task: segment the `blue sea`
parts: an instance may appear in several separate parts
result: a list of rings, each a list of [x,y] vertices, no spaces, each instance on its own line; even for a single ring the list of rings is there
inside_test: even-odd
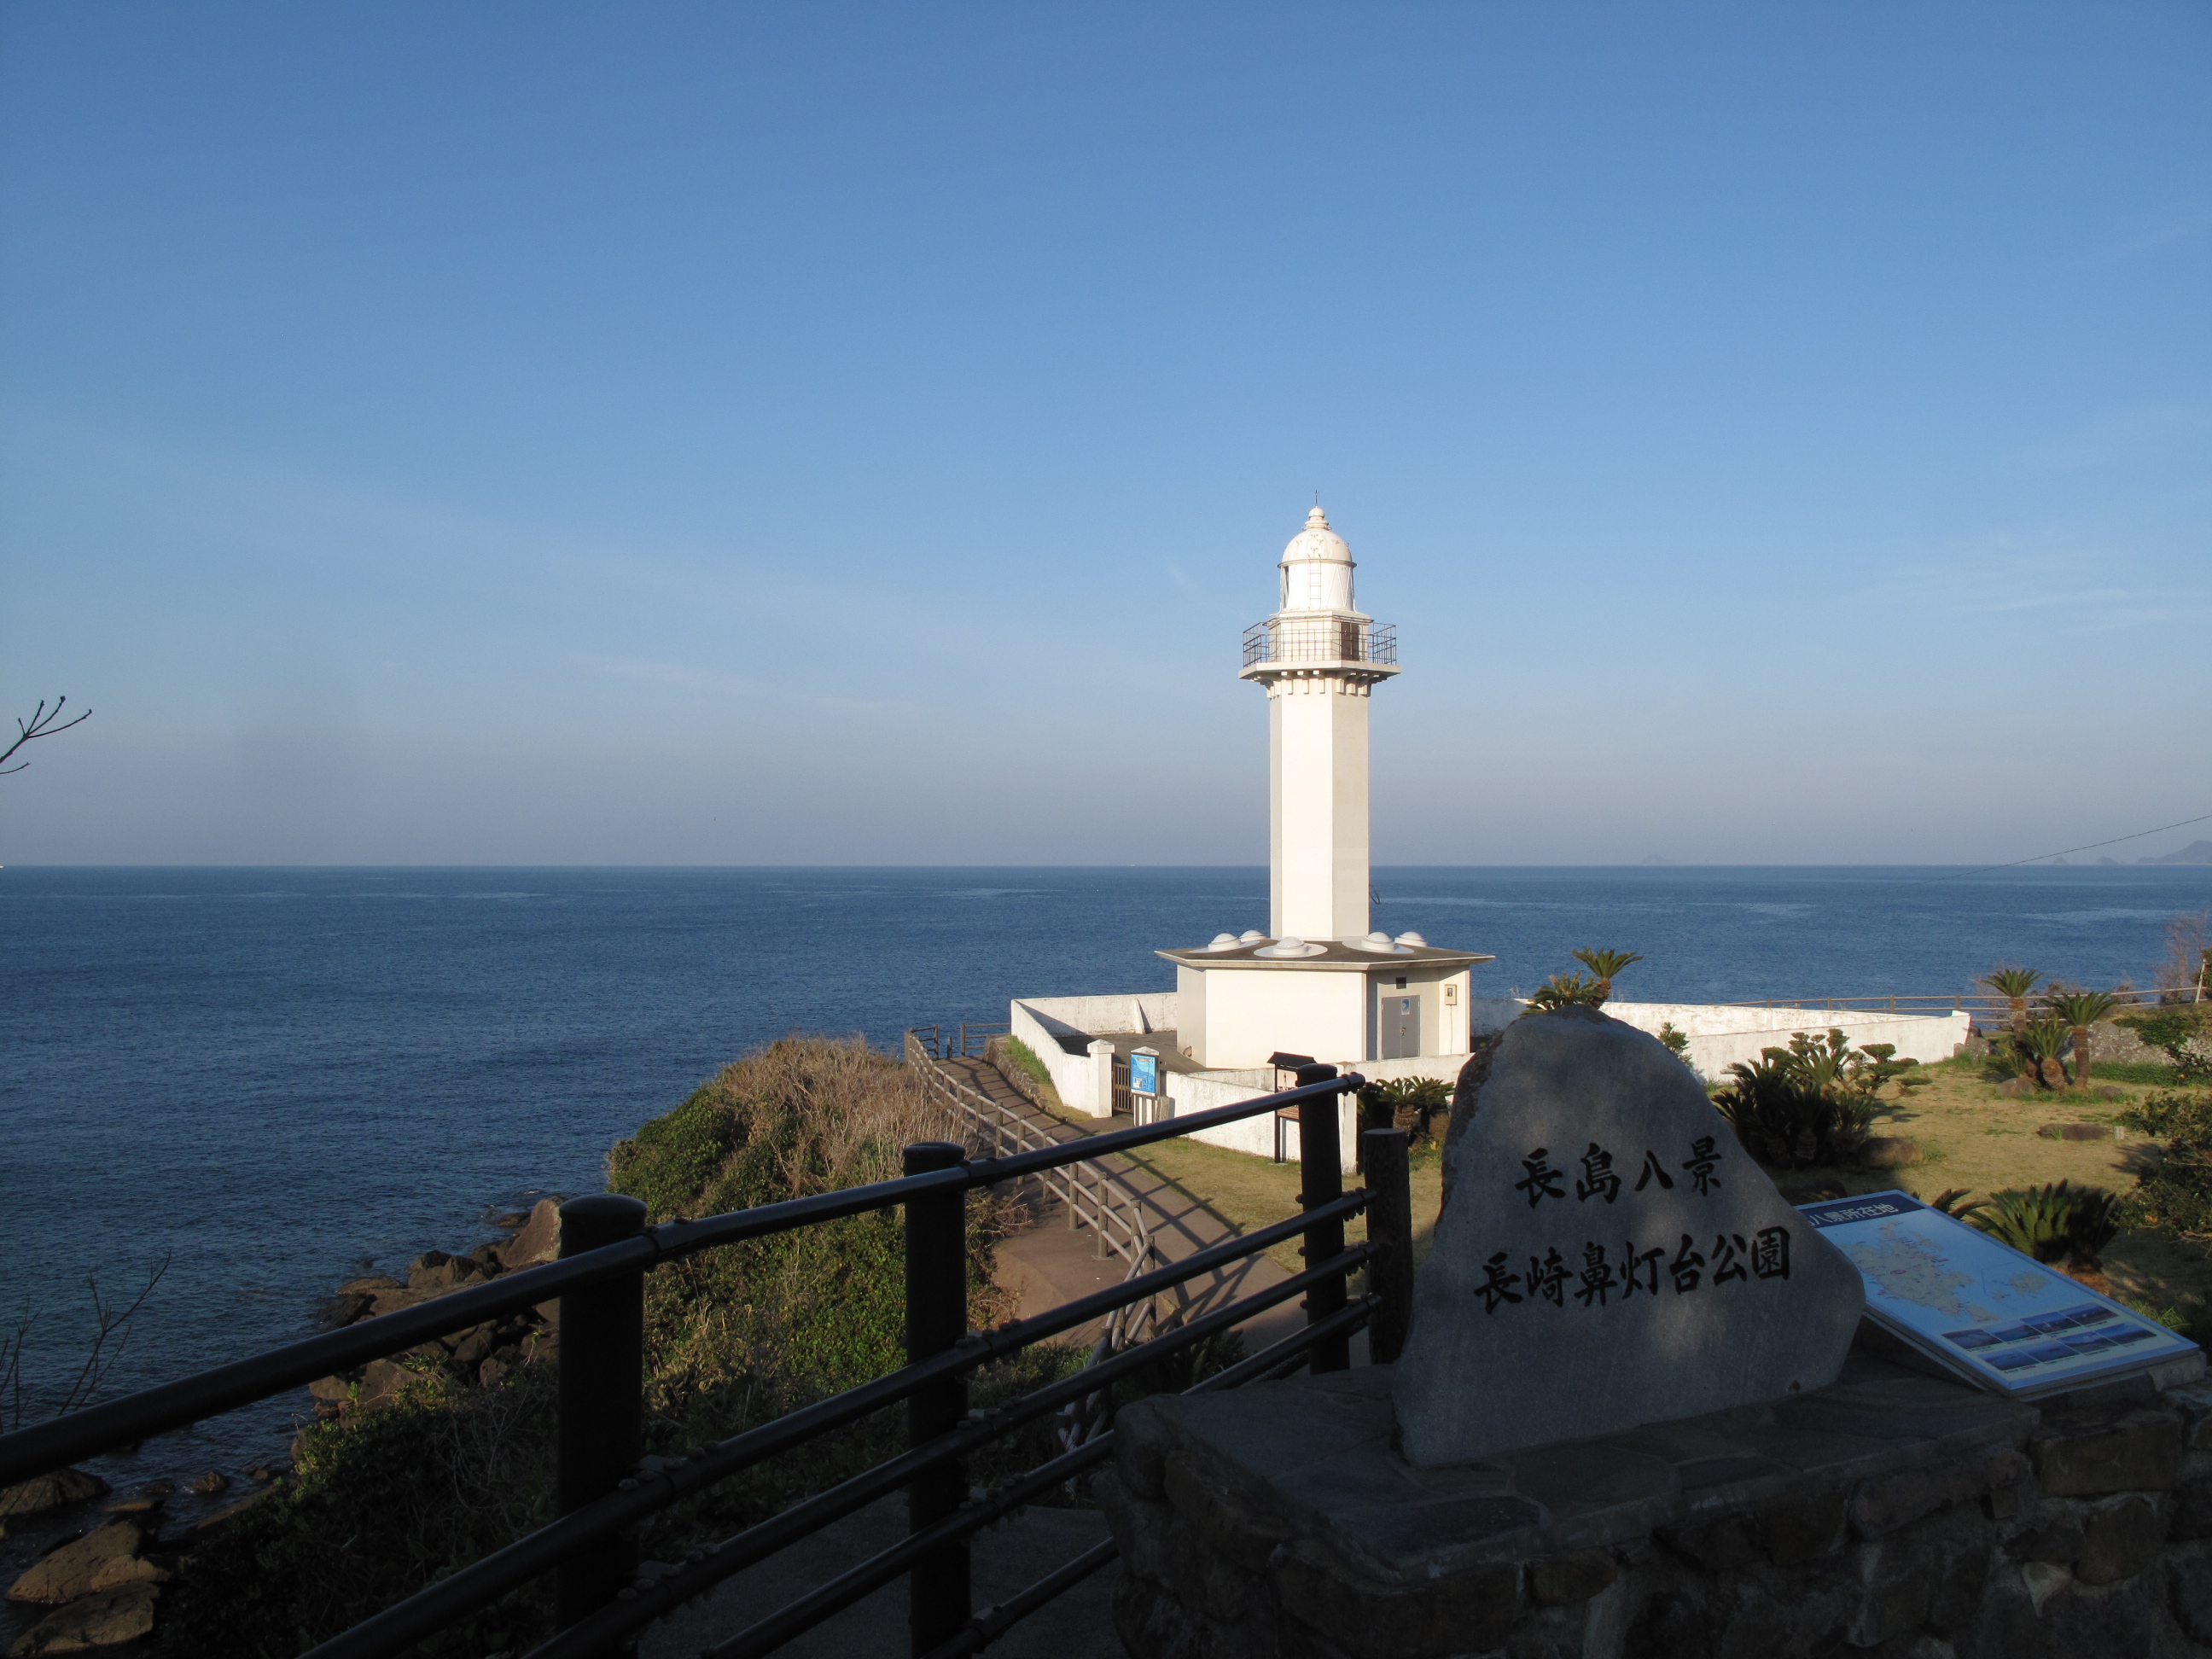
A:
[[[1152,951],[1267,924],[1265,869],[8,869],[0,872],[0,975],[7,1048],[0,1073],[0,1320],[34,1313],[27,1369],[33,1401],[51,1394],[81,1351],[89,1274],[112,1296],[170,1261],[114,1375],[115,1391],[179,1375],[311,1334],[319,1302],[343,1279],[487,1239],[486,1212],[597,1188],[606,1150],[733,1056],[791,1030],[861,1034],[890,1049],[909,1024],[1004,1020],[1009,997],[1172,988],[1172,971]],[[2212,867],[2124,866],[1955,872],[1899,868],[1379,869],[1377,926],[1497,956],[1477,973],[1478,994],[1534,987],[1584,945],[1642,951],[1617,994],[1636,1000],[1960,992],[2000,959],[2027,963],[2078,982],[2146,981],[2172,917],[2212,907]],[[118,1484],[281,1456],[299,1401],[260,1407],[158,1442],[108,1469]]]

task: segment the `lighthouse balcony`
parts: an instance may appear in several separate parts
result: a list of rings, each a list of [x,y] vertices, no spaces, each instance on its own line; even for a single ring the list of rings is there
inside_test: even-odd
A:
[[[1243,635],[1244,668],[1281,664],[1311,666],[1329,664],[1396,665],[1395,625],[1373,623],[1344,617],[1326,616],[1312,617],[1276,617],[1252,625]]]

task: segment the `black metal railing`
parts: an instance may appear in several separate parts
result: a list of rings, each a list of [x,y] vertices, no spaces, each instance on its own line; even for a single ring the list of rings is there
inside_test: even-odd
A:
[[[1254,624],[1243,635],[1243,666],[1270,663],[1316,663],[1346,662],[1395,665],[1397,659],[1395,625],[1364,623],[1336,617],[1278,617]]]
[[[645,1206],[622,1194],[595,1194],[564,1204],[559,1261],[0,1437],[0,1486],[6,1486],[556,1297],[561,1298],[556,1520],[313,1649],[309,1659],[374,1659],[402,1652],[452,1623],[550,1572],[558,1632],[529,1659],[577,1659],[617,1651],[654,1620],[745,1567],[897,1490],[909,1493],[909,1536],[707,1652],[719,1659],[768,1653],[899,1576],[910,1578],[910,1652],[919,1659],[969,1654],[1115,1558],[1115,1545],[1102,1543],[999,1606],[976,1613],[968,1596],[968,1540],[975,1533],[1112,1455],[1113,1432],[1096,1435],[993,1492],[970,1496],[963,1459],[1013,1430],[1105,1390],[1115,1380],[1302,1296],[1305,1328],[1198,1385],[1199,1393],[1295,1371],[1344,1370],[1353,1332],[1365,1325],[1373,1362],[1395,1360],[1410,1316],[1413,1243],[1405,1132],[1370,1127],[1362,1135],[1369,1187],[1344,1192],[1334,1099],[1365,1081],[1320,1065],[1302,1069],[1294,1089],[1164,1122],[1002,1156],[971,1157],[949,1141],[908,1146],[900,1178],[724,1215],[647,1225]],[[680,1457],[643,1455],[643,1273],[703,1250],[895,1206],[905,1207],[906,1364],[899,1370]],[[1287,1106],[1328,1101],[1303,1123],[1300,1213],[1036,1316],[985,1330],[967,1329],[967,1193]],[[908,1450],[678,1564],[638,1564],[632,1528],[652,1516],[785,1451],[902,1401],[908,1407]],[[968,1411],[968,1377],[980,1367],[1297,1238],[1305,1268],[982,1415]],[[1345,1221],[1364,1211],[1370,1238],[1347,1248]],[[1369,1284],[1355,1299],[1347,1280],[1364,1267]]]

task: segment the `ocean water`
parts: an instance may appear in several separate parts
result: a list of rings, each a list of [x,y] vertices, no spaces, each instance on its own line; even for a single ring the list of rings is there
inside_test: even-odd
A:
[[[1152,951],[1267,923],[1265,869],[8,869],[1,872],[0,1318],[34,1313],[26,1371],[35,1405],[81,1354],[90,1274],[109,1292],[131,1286],[166,1256],[168,1272],[135,1328],[109,1393],[181,1375],[311,1334],[318,1303],[343,1278],[486,1239],[486,1211],[596,1188],[609,1144],[672,1105],[723,1061],[791,1030],[861,1034],[888,1048],[914,1023],[1004,1020],[1009,997],[1171,988],[1172,971]],[[2172,916],[2212,907],[2212,867],[2027,867],[1964,878],[1914,869],[1380,869],[1377,925],[1497,956],[1477,973],[1478,994],[1534,987],[1583,945],[1642,951],[1618,994],[1633,1000],[1952,993],[2002,958],[2092,984],[2147,976]],[[280,1455],[301,1401],[282,1401],[167,1437],[107,1468],[118,1485]]]

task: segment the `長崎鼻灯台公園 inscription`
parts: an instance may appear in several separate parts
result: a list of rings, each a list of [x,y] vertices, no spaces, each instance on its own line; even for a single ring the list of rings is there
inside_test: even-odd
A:
[[[1438,1465],[1717,1410],[1824,1385],[1838,1373],[1863,1304],[1859,1273],[1796,1214],[1738,1145],[1695,1080],[1657,1040],[1585,1007],[1523,1016],[1462,1079],[1445,1156],[1448,1201],[1416,1287],[1414,1322],[1393,1385],[1402,1448],[1411,1462]]]

